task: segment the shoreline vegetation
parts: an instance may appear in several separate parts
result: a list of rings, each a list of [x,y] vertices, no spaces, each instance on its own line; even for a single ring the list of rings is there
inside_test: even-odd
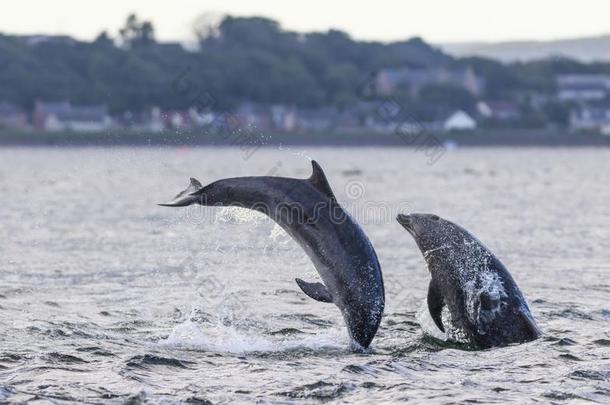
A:
[[[219,128],[230,128],[238,121],[277,131],[290,131],[296,128],[314,131],[382,130],[404,124],[421,123],[430,128],[501,130],[512,128],[544,131],[547,127],[575,131],[610,132],[610,62],[581,62],[560,56],[534,61],[505,63],[481,57],[455,58],[418,37],[390,42],[361,41],[335,29],[319,32],[296,32],[283,28],[279,22],[263,17],[219,16],[213,19],[202,18],[194,24],[196,41],[186,48],[181,43],[158,41],[153,23],[131,14],[117,33],[101,32],[94,41],[82,41],[63,35],[20,35],[0,34],[0,54],[2,58],[0,73],[0,126],[25,130],[32,127],[38,130],[95,129],[99,131],[174,128],[185,130],[212,125]],[[387,142],[387,138],[378,138],[369,142]],[[319,139],[309,135],[298,139]]]
[[[167,131],[158,133],[147,133],[121,130],[94,133],[72,132],[47,132],[0,130],[0,146],[55,146],[59,147],[82,146],[233,146],[252,149],[260,147],[284,145],[333,146],[384,146],[421,148],[432,144],[450,146],[549,146],[573,147],[584,146],[601,146],[610,147],[610,137],[592,133],[575,133],[559,130],[481,130],[468,132],[432,133],[425,132],[418,135],[379,134],[373,133],[292,133],[270,132],[251,133],[246,135],[223,133],[212,133],[204,131],[184,132]]]

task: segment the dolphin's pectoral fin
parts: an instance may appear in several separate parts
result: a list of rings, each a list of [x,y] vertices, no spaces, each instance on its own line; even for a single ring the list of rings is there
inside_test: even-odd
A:
[[[444,299],[440,290],[434,281],[434,278],[430,281],[427,298],[427,302],[430,314],[434,322],[439,329],[443,332],[446,332],[442,323],[442,311],[444,304]]]
[[[323,284],[318,282],[312,283],[306,282],[298,278],[294,279],[303,292],[311,298],[318,301],[328,303],[332,303],[333,299],[331,294]]]
[[[313,170],[312,174],[308,180],[316,189],[331,199],[337,201],[332,190],[322,169],[320,165],[314,160],[312,160],[312,166]]]

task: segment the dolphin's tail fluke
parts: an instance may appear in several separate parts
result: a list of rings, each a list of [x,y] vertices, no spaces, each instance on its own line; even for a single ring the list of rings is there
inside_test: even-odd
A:
[[[182,207],[191,205],[199,201],[201,199],[195,194],[203,188],[202,184],[195,178],[190,178],[190,185],[186,189],[175,196],[173,200],[167,203],[158,204],[159,206],[174,207]]]

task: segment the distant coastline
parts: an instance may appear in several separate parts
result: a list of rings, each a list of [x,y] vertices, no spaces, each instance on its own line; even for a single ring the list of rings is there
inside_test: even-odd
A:
[[[403,137],[393,134],[360,133],[354,134],[326,133],[269,133],[251,134],[247,139],[225,134],[211,134],[203,132],[183,133],[170,132],[156,133],[113,132],[91,133],[60,132],[56,133],[30,132],[21,132],[0,130],[0,147],[15,146],[31,146],[36,147],[45,146],[68,147],[105,146],[222,146],[260,147],[283,145],[340,146],[352,147],[365,146],[388,146],[420,148],[425,140],[435,142],[439,145],[476,146],[521,146],[566,147],[601,146],[610,147],[610,136],[574,133],[564,131],[536,130],[482,130],[464,133],[442,133],[438,134],[424,133],[419,137]]]

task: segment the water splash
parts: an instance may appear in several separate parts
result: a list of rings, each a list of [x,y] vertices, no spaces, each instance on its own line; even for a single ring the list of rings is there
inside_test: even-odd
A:
[[[464,240],[462,250],[457,253],[450,252],[457,272],[462,289],[465,293],[467,314],[470,321],[476,324],[489,322],[502,312],[505,306],[503,299],[508,297],[501,279],[491,267],[492,256],[488,250],[477,241]],[[481,302],[485,298],[487,309]],[[480,334],[485,330],[479,329]]]
[[[259,331],[238,329],[232,324],[224,324],[220,322],[213,322],[202,324],[189,320],[176,326],[167,338],[158,343],[165,347],[225,353],[282,352],[300,349],[319,350],[327,349],[336,350],[346,350],[348,343],[346,338],[338,332],[330,331],[326,334],[321,334],[302,336],[292,336],[288,338],[274,338],[263,335]]]
[[[506,305],[503,299],[508,297],[501,279],[498,274],[490,271],[484,271],[479,274],[477,278],[464,283],[464,288],[467,298],[466,302],[468,315],[472,322],[479,324],[489,322],[502,312]],[[491,307],[484,309],[481,300],[484,295],[488,304]],[[486,333],[483,329],[479,327],[479,333]]]
[[[285,243],[286,240],[291,238],[285,230],[280,226],[276,223],[274,223],[274,226],[271,231],[269,236],[271,240],[271,241],[276,242]]]
[[[218,213],[216,217],[216,221],[220,223],[245,223],[265,221],[268,218],[263,214],[254,210],[238,207],[230,207],[223,207]]]
[[[296,150],[288,146],[287,146],[280,144],[278,148],[279,151],[284,151],[289,153],[295,156],[303,157],[311,161],[314,159],[309,155],[308,155],[306,151],[302,150]]]

